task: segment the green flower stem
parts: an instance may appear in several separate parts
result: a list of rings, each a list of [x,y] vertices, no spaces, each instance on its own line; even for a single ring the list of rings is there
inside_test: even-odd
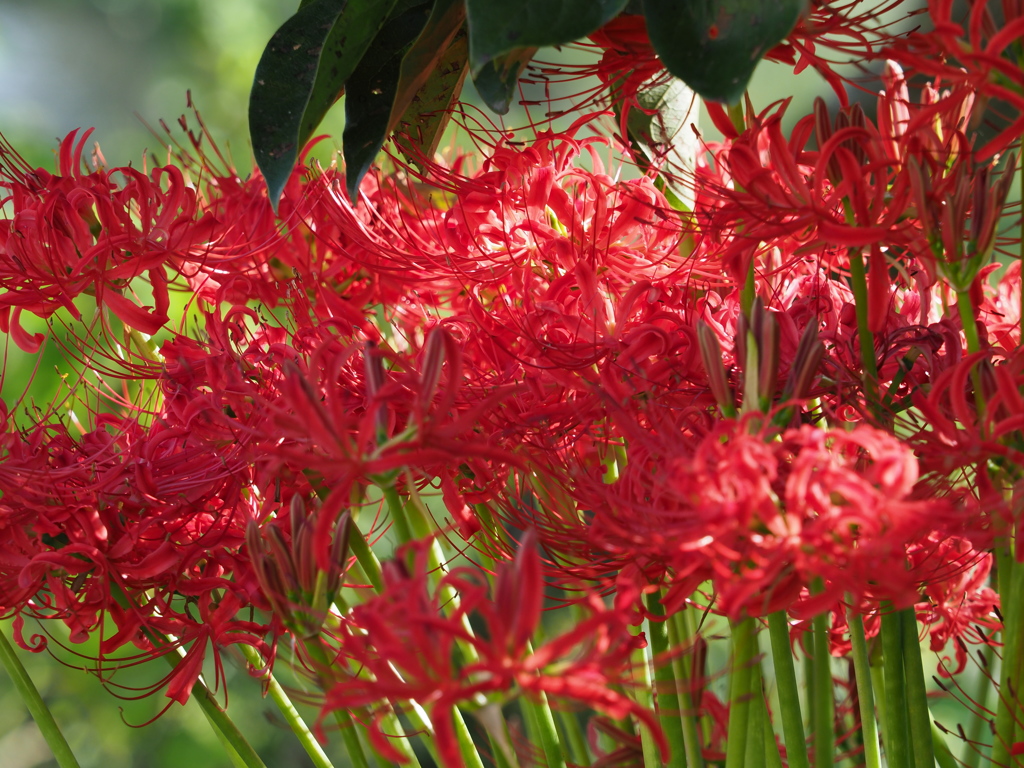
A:
[[[751,680],[751,709],[748,724],[748,733],[746,745],[746,757],[744,763],[744,768],[767,768],[769,752],[773,750],[781,763],[774,737],[772,737],[770,747],[766,739],[766,734],[771,730],[763,694],[763,686],[761,677],[760,662],[755,660],[752,671]]]
[[[980,340],[977,327],[977,321],[973,313],[972,304],[968,291],[956,291],[958,309],[966,340],[968,353],[974,353],[980,351]]]
[[[334,768],[331,762],[282,687],[275,677],[268,671],[263,678],[267,684],[267,691],[289,726],[300,742],[316,768]],[[256,650],[248,645],[240,642],[239,646],[249,664],[256,669],[263,667],[265,663]]]
[[[974,316],[969,291],[956,291],[957,305],[966,340],[968,353],[978,352],[981,348],[976,319]],[[977,367],[973,367],[970,372],[971,380],[979,422],[983,424],[986,410],[986,403],[982,389],[979,371]]]
[[[960,759],[965,768],[978,768],[984,752],[979,745],[987,729],[988,720],[980,715],[971,719],[967,732],[967,736]],[[994,670],[995,658],[993,643],[990,638],[982,647],[981,652],[983,663],[978,675],[977,688],[971,700],[975,702],[979,713],[983,713],[987,709],[989,697],[994,682],[984,670]]]
[[[520,699],[522,709],[526,718],[528,729],[533,737],[531,741],[539,744],[544,754],[547,768],[567,768],[565,752],[559,738],[552,711],[545,695],[543,693],[536,699],[532,699],[528,696],[524,696]]]
[[[812,618],[812,653],[810,686],[812,686],[814,707],[811,713],[815,768],[834,768],[835,763],[834,758],[834,699],[829,642],[829,618],[827,612]]]
[[[788,619],[784,610],[769,614],[768,623],[783,734],[790,768],[810,768],[802,717],[798,686],[790,641]]]
[[[417,701],[409,701],[403,711],[410,723],[414,732],[425,746],[435,764],[440,764],[440,759],[434,739],[434,727],[428,714]],[[394,733],[404,733],[397,717],[392,716],[392,723],[390,727]],[[456,709],[453,714],[456,721],[461,720],[461,713]]]
[[[238,729],[203,682],[197,680],[192,689],[190,698],[196,701],[222,743],[228,750],[233,763],[239,768],[266,768],[266,765]],[[165,655],[172,667],[176,664],[171,655]]]
[[[931,731],[931,722],[918,634],[918,628],[915,611],[912,606],[899,612],[902,624],[904,670],[907,696],[911,749],[915,768],[934,768],[935,760]]]
[[[43,699],[4,633],[0,630],[0,662],[8,674],[47,743],[60,768],[79,768],[79,764]]]
[[[878,374],[873,334],[869,327],[869,319],[868,290],[863,255],[859,247],[849,250],[849,261],[851,277],[851,288],[854,298],[859,343],[865,377],[865,385],[869,400],[873,404],[877,403]]]
[[[650,593],[645,598],[646,606],[651,615],[660,619],[656,621],[648,619],[645,627],[653,661],[654,689],[656,693],[656,709],[659,721],[670,748],[670,766],[684,765],[686,760],[686,749],[680,713],[682,711],[678,692],[679,686],[672,664],[666,659],[672,650],[669,638],[668,625],[665,620],[665,613],[659,593]]]
[[[762,696],[762,711],[764,748],[766,755],[766,764],[767,768],[784,768],[779,745],[774,732],[769,712],[767,708],[767,702]]]
[[[748,725],[748,732],[746,742],[746,754],[743,764],[744,768],[766,768],[765,732],[764,723],[763,705],[759,706],[759,701],[753,700]]]
[[[650,675],[648,655],[650,651],[650,644],[645,648],[634,651],[631,661],[633,685],[627,692],[640,706],[654,711],[653,690]],[[643,758],[643,764],[645,768],[662,768],[663,764],[656,744],[649,729],[641,725],[637,725],[640,735]]]
[[[339,726],[343,743],[354,768],[369,768],[369,762],[359,738],[359,734],[348,710],[342,709],[334,709],[333,714]],[[325,694],[331,686],[327,671],[331,665],[319,637],[314,637],[305,642],[303,646],[309,657],[321,689]],[[406,741],[405,742],[408,752],[413,752]]]
[[[428,715],[416,701],[409,701],[405,713],[412,725],[414,731],[418,733],[435,763],[439,762],[439,757],[437,753],[433,738],[434,731]],[[392,713],[385,716],[384,720],[392,733],[403,733],[402,727],[396,716]],[[345,602],[338,596],[335,601],[335,606],[343,612],[348,611]],[[361,570],[357,562],[351,570]],[[340,621],[339,617],[332,613],[328,615]]]
[[[885,700],[885,714],[887,725],[884,730],[887,738],[885,745],[886,757],[890,768],[909,768],[908,720],[903,652],[903,632],[902,620],[899,614],[893,611],[891,605],[883,604],[881,635],[883,651],[883,668]]]
[[[887,750],[891,740],[888,730],[889,724],[885,703],[884,671],[882,665],[882,655],[876,648],[876,652],[869,655],[870,665],[870,674],[873,690],[882,693],[876,697],[875,703],[878,713],[878,721],[880,728],[881,743]]]
[[[730,680],[728,734],[725,768],[743,768],[747,755],[746,743],[749,732],[749,724],[752,705],[752,688],[755,658],[757,652],[756,627],[754,619],[748,616],[736,621],[731,621],[731,633],[732,649],[730,663]]]
[[[379,486],[383,492],[392,520],[396,535],[400,543],[410,543],[414,538],[412,528],[406,510],[405,505],[398,493],[393,478],[386,480],[379,480]]]
[[[848,611],[848,623],[850,630],[854,668],[864,751],[865,768],[881,768],[881,760],[870,663],[862,618],[851,605]]]
[[[1019,603],[1024,594],[1024,564],[1018,563],[1008,547],[998,547],[996,552],[998,569],[998,582],[1004,625],[1002,632],[1003,647],[1001,669],[999,675],[999,701],[997,706],[995,722],[995,735],[991,759],[992,765],[1011,765],[1009,750],[1017,740],[1015,736],[1021,716],[1021,684],[1024,680],[1024,664],[1021,655],[1024,645],[1022,634],[1024,627]]]
[[[950,749],[943,733],[933,721],[930,725],[935,759],[940,768],[959,768],[959,764]]]
[[[358,525],[353,518],[349,536],[349,551],[355,556],[357,564],[359,565],[373,589],[379,594],[383,589],[383,577],[380,562],[366,541]]]
[[[580,766],[589,766],[591,762],[585,735],[575,713],[565,709],[558,709],[557,715],[565,741],[568,745],[572,764]]]
[[[713,729],[712,716],[708,711],[702,711],[694,705],[693,712],[698,728],[698,744],[702,745],[710,741]],[[694,609],[680,612],[676,614],[684,628],[681,637],[692,638],[692,642],[696,642],[699,625],[697,617],[698,610]],[[705,682],[702,684],[707,685],[707,673],[706,666],[706,660],[700,669],[692,667],[694,677]],[[701,759],[703,754],[702,749],[698,748]],[[703,759],[695,765],[703,766]]]
[[[431,578],[435,587],[440,583],[443,574],[447,572],[441,547],[434,533],[433,527],[429,515],[413,485],[409,477],[410,499],[409,504],[403,504],[394,487],[390,485],[390,496],[386,490],[389,506],[393,509],[395,505],[403,507],[403,513],[414,536],[420,540],[433,537],[428,554],[428,564]],[[456,642],[465,664],[472,664],[479,661],[479,652],[474,644],[460,639]],[[460,604],[460,595],[451,587],[446,585],[441,588],[441,604],[451,610],[456,609]],[[474,637],[475,633],[468,615],[462,614],[460,623],[467,637]]]
[[[429,521],[417,497],[407,506],[400,496],[395,485],[395,477],[380,480],[379,486],[382,491],[394,524],[399,541],[406,544],[415,538],[424,539],[433,534]],[[460,711],[456,707],[452,714],[455,732],[463,759],[468,768],[483,768],[482,759]],[[444,574],[443,554],[435,538],[427,556],[433,584],[436,588]],[[460,598],[457,592],[449,587],[442,587],[440,596],[442,604],[450,611],[458,610]],[[479,655],[473,643],[459,639],[457,647],[465,663],[473,663],[479,659]],[[461,625],[467,637],[473,637],[474,633],[468,615],[462,614]],[[554,730],[554,720],[548,707],[547,716]]]
[[[411,478],[408,484],[412,494],[408,504],[401,499],[393,480],[380,484],[396,527],[396,532],[403,543],[417,539],[421,540],[433,537],[434,531],[425,508],[413,488]],[[427,555],[428,577],[435,589],[440,589],[440,603],[449,614],[460,607],[460,594],[449,586],[439,586],[446,571],[443,552],[437,539],[433,538]],[[464,762],[470,768],[483,768],[482,759],[460,711],[456,707],[452,713],[455,731]],[[474,643],[458,638],[456,647],[463,663],[472,664],[479,661],[479,654]],[[460,624],[467,638],[476,636],[468,615],[463,613],[460,618]]]
[[[466,723],[458,707],[453,707],[452,714],[455,734],[463,761],[467,768],[485,768],[481,757]]]
[[[517,756],[510,737],[510,732],[505,719],[501,711],[501,705],[496,702],[491,702],[475,710],[474,714],[477,720],[487,732],[492,749],[491,756],[494,762],[494,768],[520,768]]]
[[[691,652],[674,655],[673,662],[679,684],[678,693],[681,710],[680,715],[686,752],[686,765],[690,768],[703,768],[704,763],[701,745],[701,737],[698,721],[698,715],[693,699],[694,685],[691,662],[694,639],[690,632],[690,623],[685,616],[695,610],[690,608],[674,614],[668,619],[669,639],[671,647]]]

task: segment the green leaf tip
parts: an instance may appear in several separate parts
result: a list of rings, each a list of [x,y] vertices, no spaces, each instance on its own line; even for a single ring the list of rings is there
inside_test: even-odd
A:
[[[705,99],[734,104],[742,97],[760,59],[791,32],[807,4],[807,0],[642,0],[650,41],[667,69]]]

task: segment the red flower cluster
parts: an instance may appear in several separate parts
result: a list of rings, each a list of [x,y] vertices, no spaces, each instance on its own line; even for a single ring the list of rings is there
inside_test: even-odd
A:
[[[184,702],[208,652],[245,642],[270,662],[279,635],[326,644],[334,653],[323,708],[359,710],[389,760],[379,713],[413,703],[429,710],[443,763],[460,765],[452,713],[519,692],[566,698],[618,720],[632,715],[662,738],[657,722],[626,686],[645,641],[633,624],[662,621],[646,600],[656,590],[670,616],[707,592],[710,611],[736,620],[782,610],[802,621],[849,603],[875,626],[883,605],[915,606],[936,650],[998,628],[997,597],[986,585],[991,549],[1020,523],[1010,499],[1024,461],[1019,265],[993,276],[1014,165],[996,158],[1020,132],[1019,118],[979,149],[968,134],[985,98],[1021,101],[1004,56],[1020,18],[996,31],[981,3],[973,3],[968,35],[949,19],[950,3],[930,4],[938,32],[889,44],[893,60],[937,79],[915,97],[898,63],[887,64],[876,120],[848,105],[832,116],[822,102],[786,136],[781,103],[724,126],[725,139],[698,158],[693,213],[674,209],[656,168],[629,181],[600,160],[609,140],[578,137],[591,117],[520,144],[502,136],[479,162],[369,175],[353,205],[337,169],[303,169],[289,181],[276,220],[256,174],[247,181],[202,159],[150,170],[83,168],[86,134],[63,141],[57,175],[27,167],[8,146],[0,150],[8,216],[0,225],[0,326],[27,352],[44,343],[20,325],[25,312],[68,325],[71,355],[103,377],[75,435],[59,402],[26,425],[7,404],[0,439],[0,614],[64,621],[74,643],[98,634],[101,669],[133,645],[134,659],[186,647],[185,659],[164,683],[169,697]],[[596,33],[606,77],[626,103],[660,71],[641,30],[627,18]],[[858,37],[862,19],[832,5],[819,4],[775,58],[817,63],[816,47]],[[577,624],[534,647],[546,584],[582,613]],[[404,548],[377,573],[363,550],[391,524]],[[481,563],[449,568],[437,556],[444,547]],[[170,320],[176,291],[186,293],[188,322]],[[718,717],[722,706],[708,694],[694,708]]]

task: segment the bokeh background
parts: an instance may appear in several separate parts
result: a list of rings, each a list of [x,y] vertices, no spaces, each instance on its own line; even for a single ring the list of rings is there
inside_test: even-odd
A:
[[[148,130],[163,120],[173,128],[186,109],[187,91],[219,143],[244,176],[252,164],[247,132],[246,110],[252,75],[261,52],[274,30],[296,9],[297,0],[0,0],[0,130],[32,164],[51,168],[58,140],[73,129],[91,127],[109,166],[140,165],[145,152],[166,157],[165,142]],[[138,728],[158,715],[168,701],[160,695],[119,702],[93,676],[56,662],[49,654],[20,654],[85,768],[219,768],[229,763],[196,705],[173,706],[151,724]],[[227,671],[231,713],[269,765],[303,767],[311,764],[260,694],[260,686],[229,660]],[[40,768],[56,765],[8,678],[0,670],[0,768]],[[750,92],[758,110],[780,98],[795,96],[790,122],[807,111],[815,94],[830,98],[820,78],[810,71],[796,79],[784,67],[762,63]],[[23,392],[36,361],[12,353],[5,363],[4,395]],[[168,667],[160,661],[118,676],[118,682],[143,686],[165,675]],[[55,362],[47,357],[39,367],[35,385],[44,391]],[[344,118],[337,107],[324,123],[324,131],[339,136]],[[89,655],[90,647],[56,651],[56,657],[73,665],[75,652]],[[546,51],[537,58],[552,60],[579,53]],[[54,649],[67,638],[58,634],[50,641]],[[524,118],[520,112],[507,118],[513,125]],[[467,85],[465,99],[474,100],[473,86]],[[701,124],[712,137],[708,120]],[[2,627],[11,637],[9,621]]]

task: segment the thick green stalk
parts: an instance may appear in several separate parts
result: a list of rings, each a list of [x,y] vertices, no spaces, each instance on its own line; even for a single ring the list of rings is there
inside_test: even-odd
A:
[[[769,614],[768,622],[771,645],[782,728],[790,768],[810,768],[799,696],[799,692],[789,635],[788,619],[784,610]]]
[[[384,490],[390,508],[402,507],[401,514],[413,536],[421,540],[432,537],[434,532],[428,515],[410,477],[409,481],[410,493],[410,504],[403,504],[393,485]],[[438,540],[434,536],[429,550],[427,562],[433,586],[436,588],[447,571],[442,550]],[[440,587],[441,604],[450,611],[457,609],[461,601],[460,595],[451,586]],[[479,661],[479,654],[476,647],[473,643],[458,639],[457,648],[465,664],[472,664]],[[466,637],[473,637],[475,633],[468,615],[462,614],[460,622]]]
[[[0,630],[0,663],[4,667],[47,743],[60,768],[79,768],[78,762],[40,694],[4,633]]]
[[[783,764],[781,754],[767,707],[767,702],[762,696],[763,726],[764,747],[766,754],[766,764],[767,768],[783,768]]]
[[[957,291],[957,304],[967,344],[967,349],[968,353],[974,353],[980,351],[980,340],[977,327],[977,321],[973,314],[969,291]]]
[[[474,713],[477,720],[487,732],[492,749],[491,755],[494,762],[494,768],[520,768],[518,760],[511,739],[509,729],[499,704],[495,702],[491,702],[479,708]]]
[[[766,733],[771,731],[770,724],[763,694],[763,689],[760,666],[760,661],[756,661],[753,667],[751,679],[751,708],[748,725],[748,730],[744,768],[767,768],[768,754],[769,750],[774,751],[777,757],[778,753],[773,737],[769,748],[766,739]]]
[[[883,668],[885,695],[885,714],[887,725],[884,730],[888,740],[884,745],[889,768],[909,768],[908,720],[903,652],[903,633],[902,620],[897,612],[893,611],[891,605],[885,604],[883,610],[881,632],[883,651]]]
[[[678,692],[678,684],[672,664],[665,660],[671,651],[668,629],[663,606],[658,593],[651,593],[646,596],[645,600],[648,610],[653,617],[659,617],[660,621],[648,619],[646,623],[647,636],[654,664],[654,681],[656,696],[656,710],[662,730],[666,737],[671,752],[669,766],[683,766],[686,762],[686,749],[681,718],[681,707]]]
[[[539,743],[544,754],[547,768],[566,768],[566,755],[559,738],[552,712],[549,703],[542,693],[540,699],[536,701],[524,696],[521,700],[521,706],[526,717],[528,725],[535,735],[534,741]]]
[[[755,621],[749,616],[737,621],[731,621],[731,632],[732,650],[730,662],[730,699],[725,768],[743,768],[747,754],[746,744],[749,732],[749,724],[752,705],[752,685],[754,677],[754,660],[757,652],[756,629]]]
[[[854,297],[858,336],[865,379],[865,385],[871,404],[877,403],[877,395],[878,375],[873,333],[869,326],[869,318],[868,291],[864,261],[862,252],[859,248],[849,250],[849,260],[851,279],[851,290]]]
[[[289,726],[300,742],[314,764],[315,768],[334,768],[331,762],[282,687],[271,673],[267,672],[263,678],[267,684],[267,691]],[[240,647],[249,664],[255,669],[263,667],[265,663],[256,650],[248,645],[241,642]]]
[[[383,492],[399,542],[403,544],[410,542],[414,539],[411,525],[404,504],[397,491],[393,479],[386,481],[381,481],[380,486]]]
[[[408,510],[397,492],[393,479],[381,481],[380,486],[392,517],[399,540],[403,543],[413,540],[413,527],[418,524],[422,535],[425,521],[411,518]],[[356,525],[352,525],[350,539],[350,549],[356,557],[377,592],[383,591],[383,583],[380,563]],[[482,761],[460,711],[456,707],[452,715],[456,735],[467,766],[482,768]],[[433,728],[425,713],[414,703],[411,709],[406,713],[415,728],[421,732],[431,754],[436,759],[436,748],[432,741]],[[477,654],[472,644],[460,642],[459,646],[464,658],[475,659]],[[440,551],[436,547],[431,553],[430,564],[440,579]],[[445,603],[454,607],[458,605],[458,596],[453,592],[445,593]],[[464,625],[468,633],[473,634],[468,617],[464,617]],[[417,764],[415,754],[409,745],[410,758]],[[401,726],[395,719],[396,729]]]
[[[687,608],[670,616],[668,623],[670,646],[676,649],[689,649],[691,653],[679,653],[674,656],[673,663],[678,684],[677,692],[681,709],[680,713],[686,756],[686,765],[690,768],[703,768],[704,764],[701,746],[701,738],[696,708],[693,701],[694,685],[692,670],[692,656],[694,639],[689,633],[689,623],[685,614],[695,609]]]
[[[455,734],[459,747],[460,753],[466,768],[484,768],[483,762],[466,723],[458,707],[454,707],[452,713]]]
[[[332,713],[339,726],[343,743],[354,768],[369,768],[369,762],[361,742],[353,720],[348,710],[339,708]],[[314,637],[303,644],[321,688],[325,693],[331,687],[328,672],[331,665],[319,637]],[[401,749],[407,756],[411,754],[414,765],[418,765],[415,755],[407,741],[399,740],[408,749]]]
[[[870,674],[873,690],[881,693],[877,696],[875,702],[878,713],[878,721],[880,728],[881,743],[887,748],[891,741],[888,731],[889,723],[885,703],[884,671],[882,667],[882,654],[876,650],[875,654],[868,655],[871,663]]]
[[[814,768],[834,768],[834,712],[835,708],[829,642],[829,626],[827,614],[821,614],[812,618],[812,659],[810,684],[813,689],[814,708],[811,713],[813,727],[812,736],[814,747]]]
[[[586,739],[575,712],[565,709],[559,709],[557,712],[558,720],[561,725],[561,730],[568,745],[571,761],[574,765],[583,766],[589,766],[591,762]]]
[[[373,589],[378,593],[383,590],[383,579],[381,565],[376,555],[369,546],[354,519],[350,528],[349,541],[349,551],[355,556],[357,564],[361,567]]]
[[[995,672],[995,657],[992,639],[984,643],[981,652],[983,663],[978,675],[977,688],[971,699],[979,712],[978,716],[972,718],[967,730],[967,736],[960,759],[965,768],[978,768],[983,755],[984,751],[979,745],[987,729],[989,722],[984,716],[988,703],[990,693],[992,689]]]
[[[741,291],[741,311],[745,317],[749,318],[754,301],[756,297],[756,277],[754,261],[754,257],[752,255],[744,285]]]
[[[545,694],[541,693],[536,699],[532,700],[528,697],[522,697],[521,706],[532,721],[535,729],[533,741],[540,743],[548,762],[548,768],[566,768],[565,752],[559,736],[554,717],[550,704]],[[525,652],[531,655],[534,651],[532,642],[527,642]]]
[[[935,758],[939,768],[958,768],[958,763],[947,743],[945,736],[935,723],[931,722],[931,733]]]
[[[906,686],[909,722],[909,732],[911,741],[914,768],[934,768],[935,761],[931,731],[931,718],[928,705],[924,674],[918,637],[918,626],[914,610],[912,607],[899,612],[902,624],[904,669]]]
[[[763,701],[758,701],[756,695],[752,702],[748,725],[748,732],[746,742],[746,755],[743,762],[744,768],[766,768],[765,715]]]
[[[1024,681],[1024,660],[1020,657],[1024,646],[1024,618],[1021,614],[1020,600],[1024,595],[1024,564],[1018,563],[1008,547],[999,547],[997,551],[1000,600],[1004,620],[1002,662],[999,678],[999,700],[996,713],[994,741],[991,760],[993,765],[1010,765],[1010,749],[1017,740],[1015,734],[1019,728],[1019,722],[1022,716],[1021,685]]]
[[[862,618],[851,605],[848,611],[848,623],[850,630],[856,685],[858,698],[865,763],[866,768],[882,768],[870,664]]]
[[[641,707],[654,710],[654,700],[648,655],[650,651],[650,645],[645,648],[635,650],[631,658],[632,680],[633,685],[626,690]],[[641,725],[637,724],[641,741],[644,768],[662,768],[663,764],[656,744],[649,729]]]
[[[266,768],[265,764],[234,724],[212,694],[203,683],[197,681],[192,689],[190,698],[196,701],[222,743],[229,751],[229,755],[237,768]]]

